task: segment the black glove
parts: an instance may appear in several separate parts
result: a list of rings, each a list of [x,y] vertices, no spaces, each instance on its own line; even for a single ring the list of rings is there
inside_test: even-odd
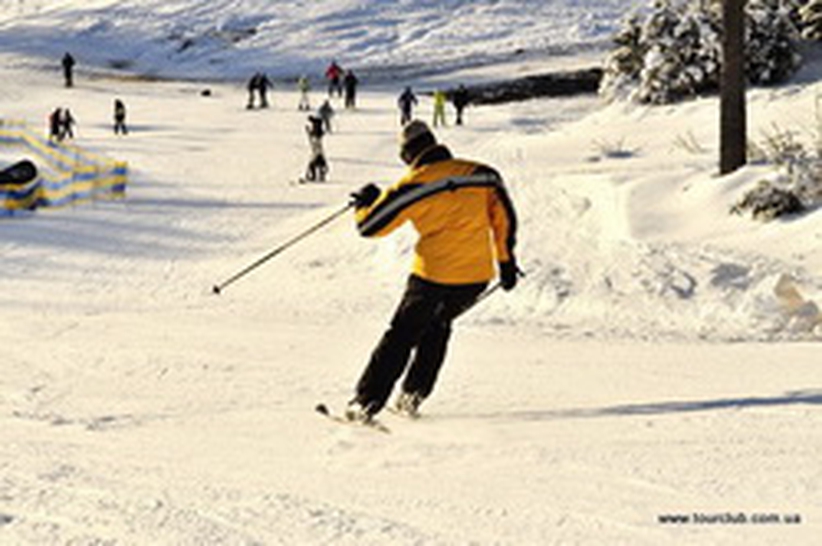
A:
[[[351,198],[351,203],[357,208],[361,208],[368,207],[374,203],[378,199],[381,194],[380,188],[374,184],[370,183],[362,187],[357,191],[350,194]]]
[[[513,256],[509,261],[499,263],[499,267],[500,283],[503,289],[507,291],[511,290],[516,286],[520,271]]]

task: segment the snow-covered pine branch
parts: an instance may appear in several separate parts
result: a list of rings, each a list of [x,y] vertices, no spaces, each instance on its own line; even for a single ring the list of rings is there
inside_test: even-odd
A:
[[[722,20],[719,0],[654,0],[649,10],[631,15],[614,38],[616,47],[606,59],[600,92],[608,101],[627,96],[640,103],[664,104],[715,91],[718,87],[721,64]],[[746,5],[746,71],[748,80],[754,84],[773,84],[787,80],[800,66],[801,58],[798,52],[799,32],[796,24],[797,0],[749,0]]]

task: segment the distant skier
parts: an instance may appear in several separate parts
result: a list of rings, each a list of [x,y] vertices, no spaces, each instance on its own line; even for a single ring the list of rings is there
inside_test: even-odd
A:
[[[446,126],[445,108],[446,104],[446,95],[444,91],[440,90],[435,90],[433,94],[433,118],[432,123],[433,127],[437,127],[440,125]]]
[[[61,63],[62,65],[65,83],[65,87],[73,87],[73,70],[76,62],[72,55],[68,52],[66,52],[62,59]]]
[[[356,98],[357,88],[359,81],[352,70],[347,70],[344,77],[343,82],[345,93],[345,108],[352,109],[356,107]]]
[[[129,133],[126,124],[126,107],[122,100],[118,99],[115,99],[114,104],[114,124],[113,128],[115,135],[119,134],[126,135]]]
[[[468,91],[464,85],[460,84],[457,89],[453,93],[451,99],[456,111],[456,125],[463,125],[463,111],[470,101],[470,96]]]
[[[259,108],[268,108],[267,92],[273,86],[267,75],[261,72],[256,72],[247,83],[248,97],[247,109],[254,109],[255,96],[259,96]]]
[[[330,103],[330,101],[326,99],[323,103],[318,110],[318,115],[322,121],[325,132],[329,134],[332,133],[332,129],[331,120],[334,116],[334,110]]]
[[[400,302],[386,331],[372,353],[369,362],[356,385],[354,398],[348,405],[345,416],[352,421],[370,422],[387,402],[395,384],[407,369],[395,407],[400,412],[416,417],[420,405],[432,392],[445,357],[453,320],[475,303],[497,271],[503,289],[512,290],[517,282],[518,270],[514,254],[517,222],[513,206],[498,172],[483,164],[454,158],[446,147],[439,144],[425,123],[415,119],[404,126],[400,135],[400,156],[410,169],[402,179],[384,191],[372,183],[352,194],[358,231],[364,237],[381,237],[410,222],[419,235],[413,269]]]
[[[341,84],[341,79],[343,75],[343,71],[336,61],[332,61],[325,73],[326,78],[328,82],[328,96],[332,97],[335,92],[341,98],[343,92]]]
[[[309,95],[311,88],[310,82],[307,76],[303,75],[298,78],[297,84],[297,88],[300,94],[300,98],[298,106],[298,110],[303,111],[307,111],[311,109]]]
[[[324,153],[322,140],[324,135],[323,124],[321,117],[310,115],[306,127],[306,131],[309,141],[311,154],[304,178],[305,181],[316,181],[321,182],[325,181],[326,176],[328,169],[328,165]]]
[[[247,83],[248,99],[246,109],[253,109],[255,101],[256,93],[258,87],[260,74],[259,72],[254,73]]]
[[[67,138],[74,138],[74,126],[76,125],[76,121],[69,108],[63,109],[60,121],[60,136],[59,140],[63,140]]]
[[[63,117],[62,108],[58,107],[48,115],[49,141],[53,142],[56,141],[58,142],[62,140],[62,119]]]
[[[411,121],[413,114],[413,108],[418,102],[417,98],[410,87],[406,87],[398,99],[398,104],[400,111],[400,124],[404,125]]]
[[[273,86],[272,82],[265,73],[259,73],[257,85],[257,90],[259,95],[260,101],[260,108],[268,108],[269,105],[267,96],[268,92]]]

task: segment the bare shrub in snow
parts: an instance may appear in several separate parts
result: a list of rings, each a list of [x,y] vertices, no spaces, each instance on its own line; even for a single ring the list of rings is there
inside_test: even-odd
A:
[[[681,149],[690,154],[699,155],[706,153],[706,149],[705,148],[691,131],[686,132],[688,133],[677,135],[674,141],[674,146]]]
[[[805,208],[801,201],[794,192],[770,181],[761,181],[755,188],[745,193],[742,199],[732,207],[731,212],[739,215],[749,210],[754,219],[767,221],[782,216],[802,212]]]
[[[790,214],[795,214],[818,207],[822,202],[822,150],[809,151],[792,133],[775,127],[773,132],[766,134],[762,144],[749,143],[750,155],[760,161],[775,165],[779,169],[775,179],[760,181],[756,187],[745,193],[741,200],[732,207],[732,212],[739,214],[749,211],[755,219],[769,220]]]

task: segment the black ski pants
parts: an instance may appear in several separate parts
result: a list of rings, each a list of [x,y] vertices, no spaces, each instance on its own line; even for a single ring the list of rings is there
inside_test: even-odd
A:
[[[389,327],[374,350],[367,366],[357,385],[355,399],[375,412],[384,407],[397,381],[408,367],[402,386],[404,392],[415,393],[425,397],[431,394],[439,372],[445,358],[453,320],[474,303],[486,287],[487,283],[452,285],[433,283],[412,274]]]

